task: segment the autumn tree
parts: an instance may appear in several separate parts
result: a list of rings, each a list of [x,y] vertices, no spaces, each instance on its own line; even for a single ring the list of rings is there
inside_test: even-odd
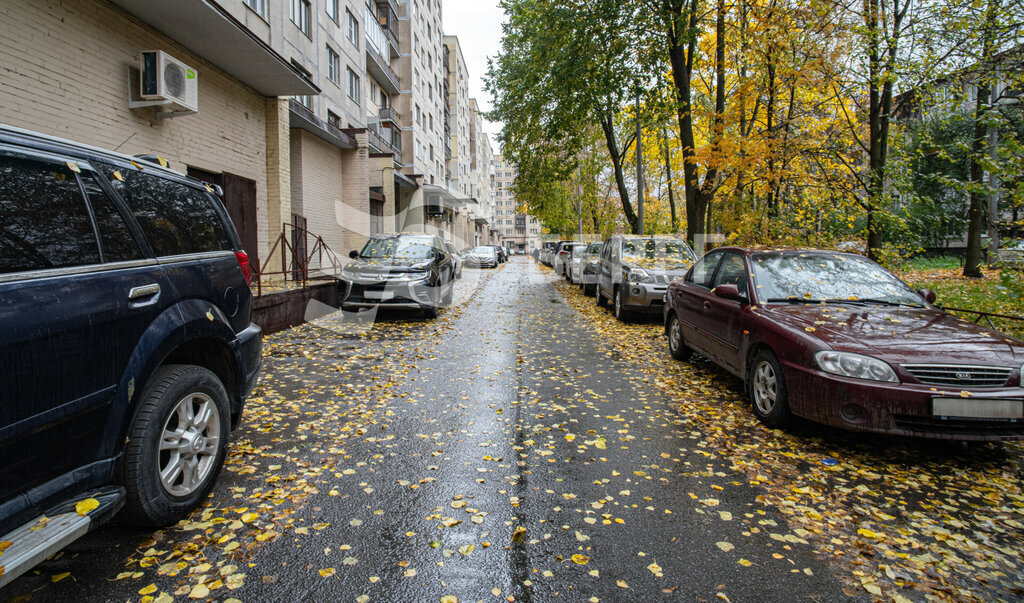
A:
[[[631,230],[638,233],[638,218],[627,184],[625,159],[635,137],[621,121],[623,106],[638,92],[646,92],[658,77],[648,56],[653,51],[642,24],[643,16],[634,3],[615,0],[503,0],[502,5],[508,15],[500,54],[491,62],[485,82],[495,98],[494,109],[488,118],[505,124],[500,139],[504,155],[519,166],[521,180],[525,173],[546,183],[568,181],[578,166],[578,154],[595,126],[602,133],[623,212]]]

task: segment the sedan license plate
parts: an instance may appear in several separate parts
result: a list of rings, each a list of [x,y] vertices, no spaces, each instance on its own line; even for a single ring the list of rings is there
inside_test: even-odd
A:
[[[386,301],[391,300],[394,296],[394,291],[376,291],[368,290],[364,292],[364,296],[369,299],[372,299],[382,301]]]
[[[935,397],[932,401],[932,416],[958,417],[963,418],[1006,419],[1024,419],[1024,400],[1018,399],[984,399],[959,397],[955,398]]]

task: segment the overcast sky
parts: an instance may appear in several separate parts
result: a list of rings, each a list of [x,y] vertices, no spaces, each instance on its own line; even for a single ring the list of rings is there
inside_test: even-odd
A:
[[[483,80],[487,67],[487,58],[498,53],[502,34],[501,25],[504,19],[504,12],[498,5],[498,0],[443,0],[442,13],[444,34],[457,35],[469,73],[469,93],[471,98],[476,98],[483,112],[491,109],[490,95],[484,90]],[[495,153],[500,153],[495,136],[500,130],[500,124],[485,122],[484,128],[490,137]]]

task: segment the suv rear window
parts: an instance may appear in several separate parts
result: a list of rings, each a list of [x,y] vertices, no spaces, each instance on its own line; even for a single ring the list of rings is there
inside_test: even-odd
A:
[[[205,192],[171,180],[133,169],[120,169],[107,165],[99,166],[107,175],[113,188],[121,195],[149,242],[155,255],[164,256],[227,250],[232,250],[231,241],[210,196]],[[122,181],[114,176],[114,171],[119,171]]]
[[[63,163],[51,162],[16,154],[0,152],[0,273],[4,273],[75,266],[100,263],[99,249],[91,218],[75,174]]]

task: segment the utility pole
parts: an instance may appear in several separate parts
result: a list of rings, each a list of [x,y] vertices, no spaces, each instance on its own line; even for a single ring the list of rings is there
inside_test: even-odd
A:
[[[644,235],[644,194],[643,173],[641,140],[642,136],[642,129],[640,117],[640,94],[638,85],[636,100],[636,147],[637,169],[637,182],[638,190],[637,209],[638,235]]]
[[[581,189],[581,167],[578,163],[577,178],[577,190],[576,194],[577,198],[577,206],[579,217],[579,240],[583,242],[583,215]]]

